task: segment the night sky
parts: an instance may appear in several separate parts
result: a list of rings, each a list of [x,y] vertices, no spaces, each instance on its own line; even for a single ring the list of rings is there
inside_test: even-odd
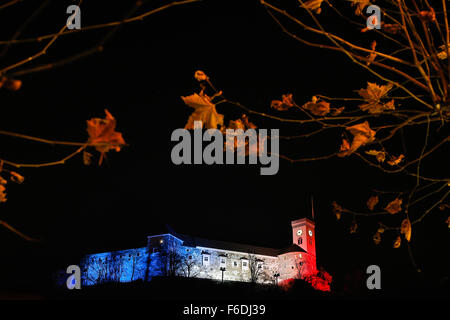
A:
[[[450,264],[448,250],[449,232],[438,213],[429,215],[413,232],[411,247],[416,262],[423,271],[421,276],[415,275],[406,246],[395,250],[391,248],[394,235],[387,235],[379,246],[375,246],[371,238],[377,227],[375,219],[358,220],[358,233],[349,235],[350,216],[336,222],[330,204],[334,200],[346,207],[362,211],[373,189],[401,190],[412,187],[413,180],[400,175],[389,177],[366,165],[357,157],[293,164],[281,159],[278,175],[259,176],[259,166],[191,165],[177,166],[171,163],[170,152],[175,143],[170,141],[171,131],[184,126],[192,110],[179,98],[199,91],[198,83],[193,76],[196,70],[203,70],[226,96],[258,111],[283,116],[297,116],[295,112],[283,114],[270,109],[270,101],[292,92],[298,105],[309,101],[313,95],[349,96],[375,79],[340,54],[307,47],[285,35],[258,1],[205,1],[169,9],[137,22],[122,26],[105,45],[102,52],[51,70],[20,76],[24,86],[17,92],[1,90],[1,129],[51,139],[83,142],[87,140],[86,119],[103,116],[105,107],[117,118],[117,131],[122,132],[127,145],[119,154],[112,150],[99,168],[95,151],[92,166],[84,166],[80,156],[72,159],[66,165],[36,169],[18,169],[25,179],[22,185],[7,184],[8,202],[1,204],[0,217],[28,235],[42,240],[33,244],[4,229],[0,229],[0,288],[38,290],[48,284],[51,273],[78,262],[83,254],[146,246],[146,236],[162,231],[167,223],[177,232],[206,238],[279,248],[291,244],[291,220],[310,216],[313,196],[316,226],[317,263],[333,275],[338,286],[348,273],[355,279],[371,264],[378,264],[386,276],[385,287],[432,285],[449,276]],[[1,136],[0,157],[11,161],[34,162],[58,160],[73,151],[72,147],[54,146]],[[18,70],[57,60],[91,48],[109,32],[109,28],[60,37],[44,56]],[[281,142],[280,153],[296,158],[325,155],[339,149],[342,131],[336,130],[317,139]],[[120,19],[132,6],[134,2],[83,1],[81,27]],[[68,1],[53,1],[19,37],[26,38],[58,31],[65,24]],[[20,3],[0,12],[1,39],[6,41],[37,7],[37,3]],[[0,61],[5,66],[39,51],[45,43],[14,45]],[[261,128],[280,128],[281,136],[301,132],[295,127],[249,114],[250,120]],[[217,105],[217,111],[225,115],[225,122],[238,118],[243,113],[235,105]],[[136,13],[145,12],[163,1],[145,2]],[[347,31],[349,37],[365,37],[368,45],[372,39],[369,34],[360,35],[356,29]],[[342,31],[342,21],[334,20],[326,23],[338,32]],[[420,136],[412,134],[406,140],[413,148]]]

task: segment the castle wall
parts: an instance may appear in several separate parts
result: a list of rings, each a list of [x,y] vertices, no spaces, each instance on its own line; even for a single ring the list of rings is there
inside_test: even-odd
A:
[[[139,280],[150,281],[153,276],[175,276],[194,277],[218,280],[222,280],[222,273],[221,268],[225,268],[223,275],[223,281],[236,281],[266,283],[275,283],[275,274],[279,273],[279,281],[300,277],[316,270],[316,263],[315,256],[307,253],[289,252],[276,257],[210,248],[185,246],[181,240],[170,234],[149,237],[148,247],[87,255],[82,259],[81,266],[84,285],[92,285],[107,282],[129,282]]]

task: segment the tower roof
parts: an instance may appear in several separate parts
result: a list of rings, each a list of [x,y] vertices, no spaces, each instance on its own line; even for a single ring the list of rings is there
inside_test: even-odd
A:
[[[275,257],[279,255],[280,250],[278,249],[271,248],[231,242],[222,241],[206,239],[177,233],[173,233],[173,235],[180,239],[184,241],[183,245],[187,246],[196,247],[203,247],[207,248],[223,250],[228,251],[233,251],[251,254],[256,254],[260,255],[273,256]]]
[[[304,249],[299,246],[295,244],[291,244],[290,246],[283,248],[280,251],[279,249],[279,254],[283,254],[291,252],[295,252],[306,253],[308,252],[304,250]]]
[[[310,224],[314,226],[315,224],[315,222],[305,217],[303,218],[291,221],[291,224],[292,226],[302,223]]]

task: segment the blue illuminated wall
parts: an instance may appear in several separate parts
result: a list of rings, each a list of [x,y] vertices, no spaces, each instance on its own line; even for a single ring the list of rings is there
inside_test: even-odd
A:
[[[157,276],[170,275],[170,269],[176,266],[177,270],[181,264],[182,250],[181,242],[169,234],[158,237],[156,244],[146,247],[110,252],[91,254],[84,256],[80,264],[82,275],[82,283],[86,286],[115,282],[130,282],[138,280],[150,281],[152,277]]]

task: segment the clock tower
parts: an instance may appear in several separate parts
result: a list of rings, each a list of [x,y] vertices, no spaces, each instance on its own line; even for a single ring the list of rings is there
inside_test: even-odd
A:
[[[307,218],[303,218],[291,222],[293,235],[293,243],[297,245],[303,249],[309,254],[315,257],[316,256],[315,243],[315,223]]]

